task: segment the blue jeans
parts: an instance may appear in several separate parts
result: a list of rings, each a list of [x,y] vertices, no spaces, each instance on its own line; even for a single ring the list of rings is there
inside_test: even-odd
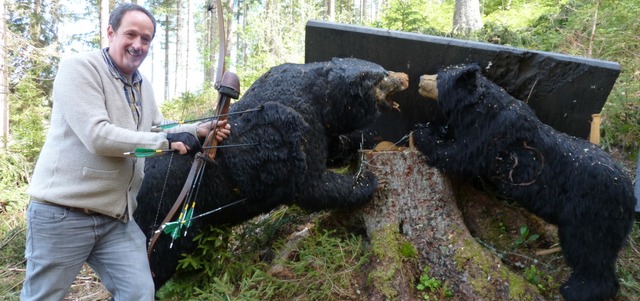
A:
[[[154,300],[155,291],[146,252],[146,238],[133,219],[127,223],[102,215],[89,215],[78,211],[49,204],[33,201],[28,205],[27,218],[27,235],[25,255],[27,260],[26,277],[21,294],[21,300],[63,300],[85,261],[96,272],[107,290],[112,294],[113,300]]]

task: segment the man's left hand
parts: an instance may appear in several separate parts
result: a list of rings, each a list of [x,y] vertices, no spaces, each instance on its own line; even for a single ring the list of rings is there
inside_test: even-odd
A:
[[[217,126],[216,135],[215,139],[220,142],[227,138],[231,131],[231,127],[226,120],[213,120],[209,122],[204,122],[199,124],[197,129],[197,133],[199,137],[205,138],[209,133],[211,131]]]

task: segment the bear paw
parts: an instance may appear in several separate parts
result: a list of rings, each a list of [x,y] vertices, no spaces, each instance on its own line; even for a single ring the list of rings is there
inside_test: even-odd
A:
[[[619,283],[615,277],[608,279],[597,278],[589,279],[583,279],[573,276],[561,287],[561,293],[566,301],[603,301],[608,300],[616,295],[619,288]]]
[[[378,180],[376,176],[371,172],[367,171],[359,176],[357,179],[354,189],[355,190],[359,191],[358,195],[364,196],[359,198],[364,202],[371,200],[375,191],[377,190],[378,186]]]

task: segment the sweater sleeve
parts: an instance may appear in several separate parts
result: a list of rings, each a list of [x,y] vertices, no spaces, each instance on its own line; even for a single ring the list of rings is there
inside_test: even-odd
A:
[[[54,106],[58,107],[69,128],[90,152],[98,155],[122,157],[123,153],[138,148],[164,149],[169,148],[165,133],[157,133],[138,131],[125,98],[122,83],[110,74],[106,65],[99,55],[79,56],[63,61],[60,65],[54,84]]]

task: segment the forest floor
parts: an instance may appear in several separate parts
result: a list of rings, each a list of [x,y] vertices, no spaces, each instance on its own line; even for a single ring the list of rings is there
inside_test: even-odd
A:
[[[465,194],[474,196],[458,204],[472,235],[488,250],[499,256],[505,264],[526,280],[536,285],[548,300],[562,300],[558,288],[568,276],[571,270],[565,265],[561,250],[558,247],[555,227],[544,222],[520,208],[494,199],[485,194],[473,192]],[[619,277],[622,278],[620,295],[613,301],[634,300],[640,297],[640,234],[640,222],[636,221],[628,244],[620,254],[618,262]],[[85,265],[72,285],[65,300],[110,300],[110,295],[104,288],[97,277],[89,267]],[[0,287],[4,290],[0,296],[0,300],[18,300],[19,289],[24,278],[24,259],[14,254],[13,261],[2,268]],[[24,229],[11,235],[7,234],[3,239],[1,248],[10,248],[17,244],[15,253],[23,246]],[[633,179],[635,175],[636,162],[625,162],[615,151],[611,154],[621,161]],[[356,275],[360,279],[366,279],[366,275]],[[365,287],[363,282],[359,287]]]

